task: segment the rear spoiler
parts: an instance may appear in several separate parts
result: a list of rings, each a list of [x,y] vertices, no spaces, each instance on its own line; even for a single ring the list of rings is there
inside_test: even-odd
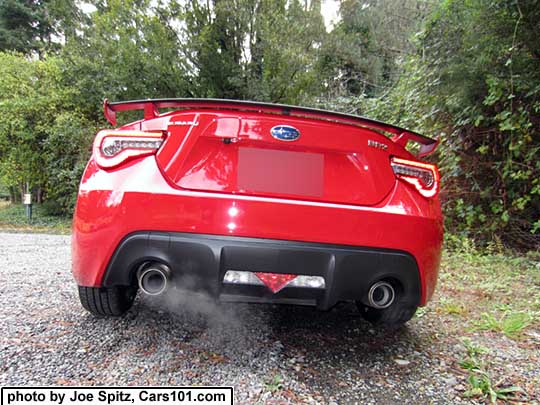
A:
[[[144,119],[151,119],[159,116],[161,108],[226,110],[267,113],[322,120],[348,124],[385,132],[391,134],[391,140],[404,147],[410,142],[414,142],[420,145],[418,156],[422,157],[431,154],[438,145],[439,141],[406,129],[371,119],[354,115],[318,109],[278,104],[260,102],[217,99],[179,98],[175,99],[152,99],[121,102],[110,102],[105,98],[104,103],[104,116],[113,127],[117,125],[116,112],[135,110],[144,110]]]

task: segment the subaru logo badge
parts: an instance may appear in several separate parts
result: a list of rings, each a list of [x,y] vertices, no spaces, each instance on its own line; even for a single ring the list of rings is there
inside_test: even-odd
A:
[[[297,140],[300,136],[300,132],[295,128],[291,126],[283,125],[279,125],[271,128],[271,135],[275,138],[279,140],[286,141],[293,141]]]

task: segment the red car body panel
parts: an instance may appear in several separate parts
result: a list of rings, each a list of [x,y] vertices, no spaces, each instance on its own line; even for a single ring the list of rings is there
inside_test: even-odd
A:
[[[228,104],[214,103],[202,109],[194,108],[159,115],[155,105],[140,101],[135,107],[144,108],[146,119],[124,126],[124,130],[163,131],[165,140],[157,154],[133,157],[113,168],[100,168],[95,150],[82,178],[73,224],[73,273],[79,286],[99,287],[115,250],[126,236],[139,231],[158,231],[273,239],[399,250],[410,254],[417,262],[421,286],[420,304],[424,305],[431,297],[435,288],[440,260],[443,230],[441,212],[438,197],[423,198],[411,184],[396,178],[389,163],[390,156],[418,160],[402,146],[417,134],[395,131],[393,141],[370,127],[325,121],[261,111],[224,111]],[[303,135],[295,142],[284,142],[272,138],[270,129],[279,124],[291,125]],[[106,103],[106,112],[111,121],[117,117]],[[280,162],[279,167],[271,167],[272,162]],[[267,177],[263,167],[268,167]]]

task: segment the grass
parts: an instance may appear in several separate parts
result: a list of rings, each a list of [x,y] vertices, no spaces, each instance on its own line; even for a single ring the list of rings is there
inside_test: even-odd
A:
[[[467,355],[460,361],[460,366],[464,369],[468,371],[469,375],[468,377],[469,389],[463,393],[466,398],[477,398],[479,397],[487,399],[492,403],[497,403],[497,400],[508,400],[516,394],[524,392],[522,388],[515,386],[505,387],[495,382],[489,371],[489,365],[484,356],[489,353],[489,348],[474,344],[469,338],[465,338],[461,340],[465,347]]]
[[[0,230],[34,232],[45,232],[66,234],[70,233],[71,225],[71,218],[47,215],[39,204],[33,204],[33,211],[32,220],[27,219],[24,205],[20,204],[11,204],[4,201],[0,201]]]
[[[492,314],[482,313],[480,321],[475,322],[474,329],[479,330],[501,332],[509,338],[519,337],[524,329],[531,324],[532,318],[530,314],[523,312],[511,312],[497,318]]]
[[[449,315],[462,315],[467,311],[464,304],[448,298],[446,297],[441,297],[439,301],[439,305],[437,308],[437,312]]]
[[[510,338],[517,339],[531,325],[540,326],[540,259],[535,252],[519,255],[512,252],[496,253],[473,251],[475,252],[455,252],[445,252],[442,263],[439,288],[441,293],[435,310],[439,313],[461,316],[463,324],[473,330],[500,332]]]
[[[265,387],[266,391],[272,392],[272,393],[279,390],[283,388],[283,377],[279,374],[274,374],[272,378],[265,383]]]
[[[463,388],[459,391],[463,397],[491,403],[527,401],[540,398],[538,384],[527,377],[526,371],[531,361],[535,363],[540,327],[540,252],[519,253],[507,250],[502,247],[478,249],[471,242],[459,248],[446,248],[443,254],[438,288],[433,303],[427,307],[427,319],[437,319],[444,327],[446,344],[463,346],[465,354],[456,356],[453,360],[463,374]],[[514,353],[520,353],[521,358],[516,358],[510,369],[507,361]]]

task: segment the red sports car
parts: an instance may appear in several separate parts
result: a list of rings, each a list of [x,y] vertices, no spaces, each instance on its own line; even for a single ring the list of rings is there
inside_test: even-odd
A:
[[[74,273],[83,307],[97,316],[119,316],[130,308],[138,289],[149,295],[161,294],[175,286],[169,293],[199,290],[221,301],[312,305],[325,311],[341,301],[355,301],[366,320],[381,324],[402,324],[433,296],[440,260],[443,229],[439,199],[439,175],[437,167],[420,159],[435,150],[437,141],[402,128],[352,115],[293,106],[225,100],[199,99],[161,99],[103,104],[106,118],[115,127],[117,111],[144,110],[144,119],[120,127],[99,132],[94,140],[93,153],[81,181],[73,225],[72,248]],[[415,155],[405,147],[412,145]]]

